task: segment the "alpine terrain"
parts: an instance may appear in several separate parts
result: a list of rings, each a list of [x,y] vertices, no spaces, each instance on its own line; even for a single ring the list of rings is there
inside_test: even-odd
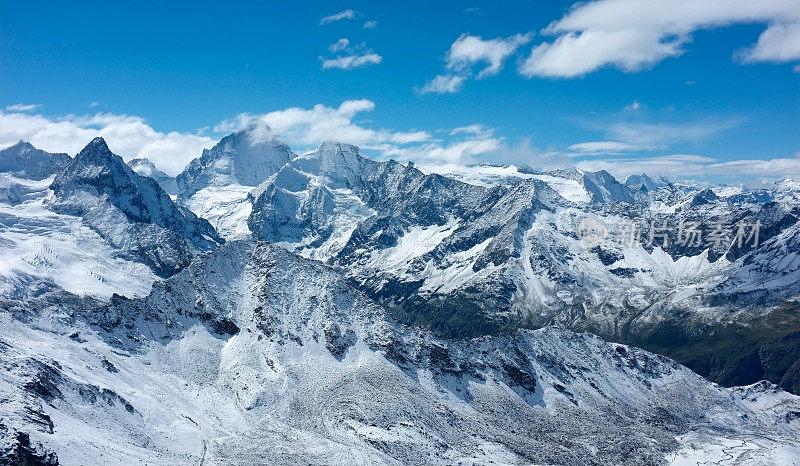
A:
[[[232,134],[196,158],[174,179],[143,157],[126,162],[97,137],[76,155],[50,154],[21,141],[0,153],[0,464],[796,464],[800,458],[800,182],[786,179],[764,188],[702,184],[639,174],[620,181],[605,171],[539,171],[520,165],[424,166],[370,158],[357,147],[333,141],[298,155],[261,124]]]

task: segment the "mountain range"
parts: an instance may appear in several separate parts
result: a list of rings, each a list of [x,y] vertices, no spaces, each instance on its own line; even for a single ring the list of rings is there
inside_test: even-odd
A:
[[[791,463],[800,453],[800,370],[800,184],[787,179],[763,188],[715,186],[634,175],[621,182],[606,172],[542,171],[513,166],[472,166],[453,171],[372,159],[352,145],[329,141],[300,156],[261,127],[228,135],[171,179],[145,158],[124,162],[98,137],[74,157],[40,151],[22,142],[0,152],[0,343],[3,359],[0,458],[23,458],[30,462],[219,463],[361,463],[656,464],[733,458],[753,463]]]

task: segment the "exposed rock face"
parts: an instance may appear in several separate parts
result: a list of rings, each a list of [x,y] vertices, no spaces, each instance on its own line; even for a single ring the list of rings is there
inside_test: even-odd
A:
[[[177,206],[154,179],[136,174],[116,155],[111,152],[102,138],[96,138],[87,145],[67,168],[55,178],[51,186],[55,194],[50,206],[56,212],[83,217],[85,223],[125,254],[135,258],[151,267],[159,276],[169,276],[186,266],[196,253],[213,249],[220,241],[212,227],[204,219],[199,219],[187,209]]]
[[[700,330],[709,324],[751,319],[800,294],[800,272],[794,251],[800,249],[795,233],[800,203],[783,188],[774,191],[718,190],[654,181],[644,174],[621,184],[606,172],[589,173],[570,169],[550,172],[517,171],[518,181],[476,186],[437,175],[426,175],[410,165],[369,160],[356,147],[327,142],[313,152],[298,157],[252,192],[253,208],[247,224],[256,238],[278,243],[305,256],[336,266],[359,288],[388,307],[406,323],[427,326],[451,337],[473,337],[521,327],[560,325],[679,356],[676,348],[696,343]],[[680,337],[666,347],[654,340],[655,328],[678,327]],[[588,245],[580,230],[586,221],[603,227],[599,241]],[[759,379],[743,375],[738,383],[752,383]],[[758,241],[750,235],[758,224]],[[469,173],[476,180],[478,167]],[[621,243],[628,228],[628,243]]]

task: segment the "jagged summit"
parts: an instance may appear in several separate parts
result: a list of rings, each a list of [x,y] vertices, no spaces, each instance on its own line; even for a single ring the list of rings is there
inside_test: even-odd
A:
[[[288,146],[272,136],[267,132],[253,127],[233,133],[225,137],[211,149],[204,150],[200,158],[194,159],[176,179],[181,192],[181,196],[187,198],[205,187],[233,185],[256,186],[278,171],[282,166],[293,159],[295,155]]]
[[[83,217],[86,223],[115,246],[138,258],[153,268],[157,274],[165,276],[170,275],[186,265],[195,252],[212,249],[220,240],[211,225],[188,210],[177,206],[155,180],[135,173],[118,155],[112,153],[103,138],[95,138],[79,153],[68,167],[55,178],[51,186],[55,196],[50,205],[56,212]]]
[[[28,142],[21,140],[15,144],[0,151],[0,172],[10,172],[21,177],[36,180],[42,180],[62,170],[71,162],[71,158],[65,153],[50,153],[36,148]]]

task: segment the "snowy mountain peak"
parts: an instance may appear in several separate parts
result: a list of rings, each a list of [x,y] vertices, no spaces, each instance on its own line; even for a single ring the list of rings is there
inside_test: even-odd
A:
[[[132,170],[140,175],[154,179],[169,195],[174,196],[178,194],[178,189],[176,180],[157,168],[148,158],[136,158],[128,162],[128,165]]]
[[[0,151],[0,172],[11,172],[23,178],[37,180],[41,180],[64,169],[70,163],[71,159],[67,154],[61,153],[50,153],[37,149],[29,143],[21,140],[9,147]]]
[[[627,176],[622,184],[635,191],[645,189],[648,191],[652,191],[658,188],[659,185],[650,177],[644,173],[640,174],[632,174]]]
[[[132,257],[150,266],[156,274],[164,276],[171,275],[187,264],[195,252],[213,249],[221,240],[208,222],[198,218],[188,210],[177,206],[155,180],[137,174],[118,156],[112,153],[102,138],[95,138],[81,151],[67,168],[55,178],[50,188],[55,194],[49,206],[58,213],[83,217],[85,223],[113,245]]]
[[[188,198],[196,192],[208,186],[220,186],[233,185],[256,186],[275,173],[295,156],[289,147],[272,136],[267,129],[253,127],[228,135],[210,150],[204,150],[201,157],[193,160],[177,178],[178,185],[182,192],[181,195]]]
[[[596,172],[584,172],[581,181],[586,191],[592,195],[592,202],[597,203],[605,203],[610,201],[627,202],[633,202],[634,199],[630,189],[616,180],[611,174],[604,170]]]
[[[296,158],[293,162],[300,170],[310,173],[326,177],[335,184],[350,187],[354,186],[363,173],[366,166],[378,163],[367,158],[358,147],[340,142],[325,141],[317,149]]]
[[[129,161],[128,164],[134,171],[141,175],[156,179],[162,176],[168,176],[156,167],[149,159],[145,158],[137,158]]]

